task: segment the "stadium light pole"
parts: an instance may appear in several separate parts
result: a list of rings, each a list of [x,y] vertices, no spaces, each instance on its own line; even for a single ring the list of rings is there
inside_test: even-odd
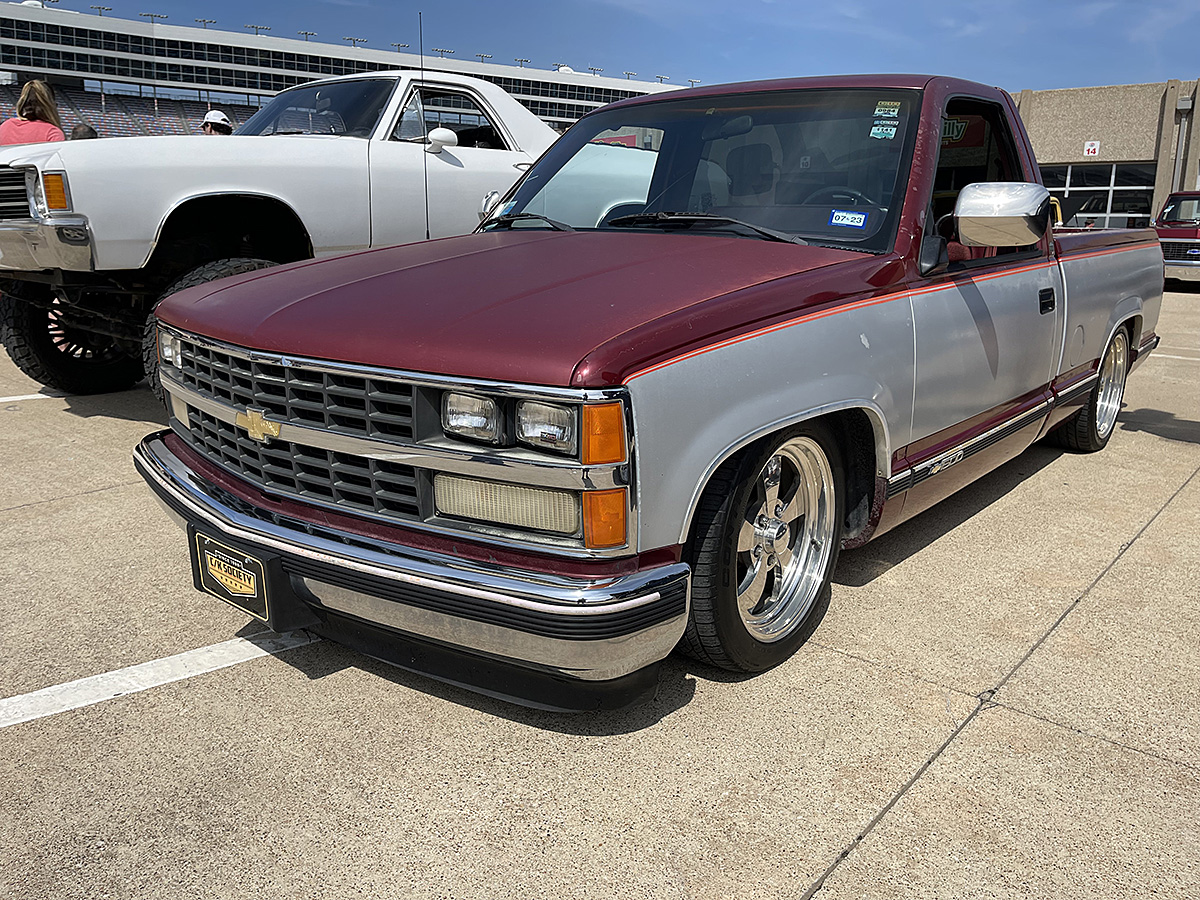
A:
[[[391,42],[391,46],[395,47],[399,53],[403,48],[408,48],[410,45],[406,43]]]
[[[247,25],[242,26],[246,29],[253,29],[256,36],[262,31],[269,31],[272,29],[268,26],[247,24]]]
[[[310,31],[298,31],[297,34],[304,36],[305,42],[308,42],[310,36],[316,36],[318,33]]]
[[[600,72],[604,71],[602,67],[594,67],[588,66],[587,68],[592,72],[594,76],[598,76]]]
[[[149,19],[152,26],[154,25],[156,19],[167,19],[168,15],[147,12],[143,12],[138,15]]]
[[[431,48],[431,51],[439,53],[441,58],[444,58],[447,53],[454,54],[455,52],[453,49]]]
[[[695,79],[687,79],[691,87],[693,87],[702,82],[701,80]]]
[[[478,53],[474,55],[481,60],[480,61],[482,64],[485,60],[493,58],[491,54]]]
[[[627,80],[629,80],[638,73],[629,71],[624,71],[622,74],[626,75]]]
[[[526,58],[525,58],[514,58],[514,61],[518,63],[519,68],[524,68],[524,64],[532,61]]]
[[[103,17],[103,12],[111,12],[113,8],[109,7],[100,5],[93,5],[89,8],[96,10],[99,17]]]
[[[664,75],[657,75],[655,76],[660,84],[665,81],[670,79],[670,76]]]
[[[216,20],[209,19],[203,18],[194,19],[195,22],[202,25],[202,29],[206,29],[208,24],[215,24]]]
[[[342,40],[352,43],[352,47],[357,48],[358,44],[361,43],[365,44],[369,40],[360,38],[352,37],[343,37]]]

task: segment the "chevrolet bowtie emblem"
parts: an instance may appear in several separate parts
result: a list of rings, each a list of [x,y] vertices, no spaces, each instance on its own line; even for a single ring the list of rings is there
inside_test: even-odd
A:
[[[279,423],[270,421],[265,418],[264,411],[256,409],[247,409],[245,413],[240,412],[236,415],[235,424],[246,431],[250,438],[256,441],[265,443],[268,438],[278,438],[282,427]]]

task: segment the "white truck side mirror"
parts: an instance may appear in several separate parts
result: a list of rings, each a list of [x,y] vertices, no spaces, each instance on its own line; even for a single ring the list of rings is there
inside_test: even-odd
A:
[[[1036,243],[1044,236],[1049,225],[1050,205],[1050,194],[1043,186],[1032,183],[1012,182],[970,183],[959,192],[954,213],[960,242],[965,246],[998,247],[1023,246]]]
[[[430,131],[428,137],[429,143],[426,147],[426,152],[437,154],[441,152],[444,147],[453,147],[458,145],[458,138],[456,133],[450,129],[442,127],[437,127]]]

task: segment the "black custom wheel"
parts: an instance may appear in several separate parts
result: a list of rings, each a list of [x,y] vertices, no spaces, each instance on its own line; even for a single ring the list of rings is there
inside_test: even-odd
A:
[[[171,284],[162,294],[156,304],[172,294],[184,289],[208,283],[222,278],[271,267],[278,264],[268,260],[252,258],[229,258],[208,263],[190,271]],[[157,337],[153,307],[145,324],[142,346],[142,362],[152,391],[158,399],[163,400],[163,392],[157,373],[158,359]]]
[[[845,479],[841,453],[827,428],[816,422],[798,426],[722,466],[714,475],[701,498],[696,524],[687,549],[693,572],[691,612],[681,648],[699,660],[733,671],[751,672],[765,670],[787,659],[812,633],[828,605],[831,576],[839,555]]]
[[[99,394],[129,389],[143,377],[142,360],[124,344],[112,337],[87,330],[71,323],[70,309],[51,297],[47,294],[37,302],[5,293],[0,295],[0,339],[13,361],[22,372],[42,384],[72,394]],[[37,290],[40,286],[23,286],[22,289]]]
[[[1104,448],[1112,435],[1121,406],[1131,357],[1128,332],[1122,327],[1112,337],[1101,360],[1096,384],[1089,396],[1087,405],[1062,423],[1051,434],[1051,440],[1058,445],[1077,452],[1095,452]]]

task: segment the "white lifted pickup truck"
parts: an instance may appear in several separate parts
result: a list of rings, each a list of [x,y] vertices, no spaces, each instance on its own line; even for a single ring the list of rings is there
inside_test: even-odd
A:
[[[153,371],[155,356],[142,354],[146,321],[159,299],[182,288],[263,267],[362,249],[466,233],[478,225],[481,200],[492,191],[504,192],[555,140],[558,134],[503,90],[484,81],[454,74],[395,71],[314,81],[279,94],[231,137],[162,136],[5,147],[0,154],[0,337],[14,363],[38,382],[73,394],[123,390]]]

